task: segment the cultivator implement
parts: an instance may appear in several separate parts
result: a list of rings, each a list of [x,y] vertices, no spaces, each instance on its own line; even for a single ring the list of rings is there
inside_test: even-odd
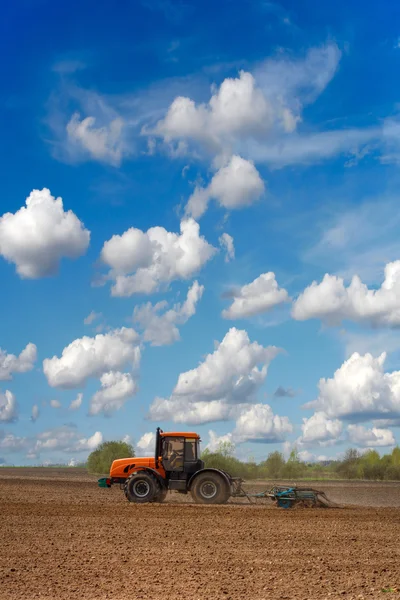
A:
[[[329,500],[324,492],[309,487],[287,486],[275,486],[268,490],[258,493],[250,493],[245,490],[240,483],[237,487],[237,492],[233,496],[240,497],[246,497],[252,503],[258,499],[264,499],[268,498],[275,502],[278,507],[286,509],[298,506],[320,508],[338,508],[339,505]]]

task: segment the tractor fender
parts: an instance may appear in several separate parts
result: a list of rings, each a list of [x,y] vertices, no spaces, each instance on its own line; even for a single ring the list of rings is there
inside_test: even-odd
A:
[[[128,475],[130,476],[141,471],[144,471],[152,473],[156,477],[160,484],[162,488],[166,488],[166,483],[165,481],[158,471],[150,467],[138,467],[133,469],[131,473]]]
[[[192,485],[197,477],[198,476],[206,472],[214,472],[219,474],[224,480],[229,490],[231,489],[231,483],[230,476],[225,472],[219,469],[213,468],[205,468],[200,470],[193,474],[188,483],[188,490],[190,491]]]

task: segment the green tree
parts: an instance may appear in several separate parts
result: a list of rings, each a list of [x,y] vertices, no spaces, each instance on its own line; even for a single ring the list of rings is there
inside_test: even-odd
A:
[[[265,469],[266,477],[273,479],[279,479],[282,475],[285,465],[285,461],[283,455],[278,450],[269,454],[267,458],[262,464],[263,470]]]
[[[121,441],[110,441],[108,442],[104,442],[94,451],[89,456],[87,462],[87,468],[89,473],[98,474],[108,474],[112,463],[115,459],[135,457],[134,449],[132,445]]]
[[[342,462],[338,463],[337,469],[337,473],[343,478],[348,479],[354,479],[363,477],[361,462],[360,463],[361,456],[359,452],[355,449],[350,449],[346,450],[345,456]]]
[[[381,461],[381,457],[377,451],[371,449],[364,453],[360,459],[360,463],[362,472],[362,476],[366,479],[375,480],[379,480],[384,478],[384,461]]]
[[[296,446],[291,452],[288,460],[286,463],[282,474],[284,478],[293,479],[301,478],[304,474],[306,467],[304,463],[300,461],[298,452]]]

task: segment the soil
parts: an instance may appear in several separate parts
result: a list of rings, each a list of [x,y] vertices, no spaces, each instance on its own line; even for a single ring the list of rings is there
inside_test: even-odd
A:
[[[219,506],[194,505],[186,496],[171,493],[164,504],[138,505],[128,503],[117,485],[110,489],[97,488],[95,479],[76,469],[2,469],[0,473],[0,600],[128,600],[223,600],[292,600],[400,598],[400,483],[330,482],[306,482],[311,486],[324,491],[330,499],[343,505],[341,509],[278,509],[270,502],[265,501],[252,505],[246,500]],[[271,482],[251,482],[245,487],[258,491],[271,486]]]

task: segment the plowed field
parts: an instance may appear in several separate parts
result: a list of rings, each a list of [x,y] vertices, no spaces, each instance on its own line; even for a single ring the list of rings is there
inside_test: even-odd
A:
[[[0,600],[101,600],[105,599],[186,600],[242,600],[285,599],[296,600],[384,598],[400,598],[400,539],[400,484],[330,483],[318,482],[311,485],[325,491],[332,500],[348,505],[341,509],[278,509],[268,503],[257,505],[230,502],[226,505],[213,507],[194,505],[181,495],[171,494],[165,504],[137,505],[128,503],[119,489],[99,489],[94,479],[77,470],[0,469]],[[259,490],[268,487],[269,483],[248,485]]]

